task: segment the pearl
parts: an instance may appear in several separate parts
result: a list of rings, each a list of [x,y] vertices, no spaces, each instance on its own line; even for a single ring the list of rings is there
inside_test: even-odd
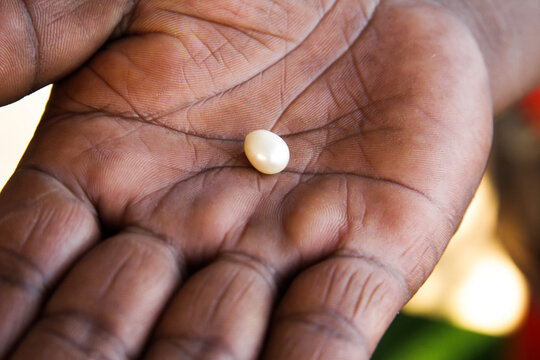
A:
[[[290,156],[289,148],[285,141],[279,136],[269,131],[261,129],[262,130],[255,130],[247,135],[244,142],[244,150],[247,157],[252,166],[260,172],[266,174],[275,174],[281,172],[288,164]]]

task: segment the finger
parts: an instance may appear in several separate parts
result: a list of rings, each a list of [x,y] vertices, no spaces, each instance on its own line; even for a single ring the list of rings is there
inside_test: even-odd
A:
[[[78,197],[53,177],[41,171],[26,168],[18,170],[2,191],[0,197],[0,317],[0,359],[33,318],[41,305],[45,294],[51,287],[59,276],[70,264],[99,237],[99,228],[93,208]]]
[[[0,22],[2,26],[0,30],[0,78],[3,85],[0,89],[0,105],[11,102],[73,70],[92,55],[110,35],[121,20],[129,12],[134,0],[118,0],[114,1],[100,0],[67,1],[59,0],[50,1],[32,0],[3,0],[0,4]]]
[[[449,222],[447,217],[436,204],[415,191],[393,184],[382,182],[371,182],[352,178],[347,182],[348,206],[348,222],[341,232],[338,250],[327,260],[305,271],[291,285],[277,311],[264,355],[268,359],[351,359],[368,358],[388,325],[397,312],[428,276],[441,255],[446,243],[455,229],[456,224]]]
[[[368,359],[384,331],[409,296],[408,284],[403,277],[379,261],[355,254],[344,253],[333,257],[307,270],[292,283],[277,313],[264,357],[266,359],[319,359],[323,360],[328,359]]]
[[[344,194],[333,179],[326,177],[312,179],[308,184],[299,185],[299,176],[295,174],[283,174],[278,177],[261,177],[250,171],[224,170],[218,175],[209,173],[204,179],[204,192],[193,202],[185,195],[180,202],[177,192],[170,192],[161,205],[163,209],[147,217],[146,226],[153,229],[152,222],[163,224],[171,213],[186,213],[185,205],[191,209],[189,218],[177,220],[193,240],[179,239],[190,259],[209,255],[200,253],[218,247],[215,262],[192,277],[172,301],[156,331],[156,337],[150,346],[147,359],[231,358],[240,359],[252,359],[257,357],[266,332],[270,312],[277,296],[276,291],[287,277],[305,263],[311,263],[334,246],[328,240],[344,218],[343,202],[334,203]],[[182,186],[198,189],[196,181],[180,185],[175,191],[181,191]],[[161,228],[172,237],[179,231]]]
[[[145,358],[150,359],[254,359],[260,350],[276,293],[276,270],[265,261],[255,256],[230,252],[222,255],[213,263],[193,276],[179,292],[165,314],[150,348]]]
[[[88,254],[76,265],[53,295],[40,318],[25,336],[13,355],[13,359],[84,359],[91,358],[122,359],[135,358],[140,351],[146,337],[179,279],[178,254],[164,242],[150,235],[134,232],[124,232],[105,241]]]
[[[188,218],[177,220],[190,238],[178,239],[189,259],[214,257],[215,261],[190,278],[174,298],[156,329],[155,337],[151,342],[146,358],[151,359],[233,358],[238,359],[252,359],[257,357],[267,329],[270,314],[279,288],[285,278],[299,267],[303,261],[310,262],[324,251],[326,244],[313,244],[309,242],[295,242],[297,233],[283,225],[283,200],[288,194],[303,203],[302,212],[309,212],[320,205],[328,209],[327,218],[338,216],[340,212],[331,205],[328,200],[336,196],[336,184],[319,182],[320,193],[311,196],[307,193],[295,195],[299,176],[284,174],[280,178],[262,177],[247,171],[225,170],[218,175],[209,173],[204,178],[204,189],[193,203],[184,191],[180,201],[177,193],[171,192],[161,204],[162,208],[159,215],[155,212],[148,218],[147,227],[152,228],[151,222],[165,223],[170,213],[184,214],[190,209]],[[309,226],[324,235],[332,228],[324,222]],[[178,186],[187,186],[191,192],[196,191],[199,186],[195,181]],[[164,228],[162,230],[174,238],[174,230]],[[261,196],[269,193],[274,196]]]

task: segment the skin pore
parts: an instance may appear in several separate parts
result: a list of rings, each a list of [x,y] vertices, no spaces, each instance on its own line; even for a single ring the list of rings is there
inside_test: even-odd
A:
[[[20,359],[146,358],[151,359],[367,359],[396,313],[427,278],[457,227],[483,173],[490,148],[493,111],[502,110],[540,80],[540,49],[533,46],[540,6],[537,1],[490,1],[466,2],[338,0],[334,1],[176,1],[172,0],[108,1],[8,1],[0,3],[0,56],[0,103],[6,104],[54,80],[55,84],[50,102],[28,150],[0,197],[0,319],[0,355]],[[280,175],[265,176],[253,170],[242,152],[243,138],[252,130],[264,128],[281,135],[292,151],[288,167]]]

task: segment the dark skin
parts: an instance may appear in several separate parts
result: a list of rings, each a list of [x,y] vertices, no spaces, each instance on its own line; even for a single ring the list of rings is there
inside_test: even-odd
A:
[[[427,278],[459,223],[481,178],[490,148],[493,106],[500,110],[529,87],[525,80],[512,91],[499,91],[494,69],[505,65],[504,56],[492,57],[469,15],[433,2],[362,1],[356,0],[276,2],[142,0],[136,3],[124,1],[47,2],[14,0],[1,3],[0,12],[12,27],[1,29],[0,48],[16,48],[12,53],[0,53],[6,86],[0,88],[0,104],[9,102],[42,85],[57,80],[48,107],[29,148],[14,175],[0,195],[0,339],[0,354],[17,359],[367,359],[394,316]],[[246,133],[259,128],[270,129],[283,137],[292,151],[289,166],[279,175],[261,175],[248,164],[241,145]]]

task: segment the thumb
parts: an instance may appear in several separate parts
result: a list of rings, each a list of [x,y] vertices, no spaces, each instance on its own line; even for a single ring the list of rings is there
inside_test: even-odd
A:
[[[1,0],[0,5],[0,78],[0,106],[9,103],[51,82],[72,71],[91,56],[106,40],[121,21],[132,10],[135,0]]]

